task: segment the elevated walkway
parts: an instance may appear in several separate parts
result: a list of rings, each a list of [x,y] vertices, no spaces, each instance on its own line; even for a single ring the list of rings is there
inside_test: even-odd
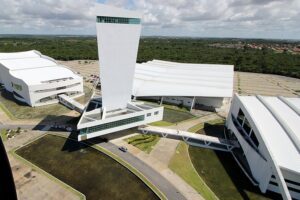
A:
[[[82,113],[83,112],[85,107],[84,106],[68,96],[64,94],[62,94],[58,96],[59,102],[67,107],[80,113]]]
[[[169,138],[173,139],[182,140],[189,144],[190,145],[200,147],[208,148],[216,150],[225,151],[229,152],[230,151],[235,147],[239,147],[238,143],[234,141],[216,137],[199,134],[183,131],[165,128],[158,127],[154,126],[150,126],[146,125],[147,126],[141,126],[137,129],[141,131],[142,131],[143,134],[156,134],[160,135],[165,138]]]

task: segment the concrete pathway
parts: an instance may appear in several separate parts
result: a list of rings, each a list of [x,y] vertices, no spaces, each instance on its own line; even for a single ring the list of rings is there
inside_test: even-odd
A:
[[[160,138],[159,142],[155,145],[149,156],[156,159],[165,165],[168,166],[168,165],[176,150],[178,143],[179,145],[180,140],[176,140],[165,138]]]

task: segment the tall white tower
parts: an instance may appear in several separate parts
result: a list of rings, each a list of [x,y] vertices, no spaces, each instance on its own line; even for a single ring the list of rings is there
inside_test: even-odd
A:
[[[96,10],[100,15],[97,16],[97,35],[98,49],[100,68],[100,77],[102,93],[102,106],[107,111],[126,108],[127,104],[131,99],[135,67],[141,30],[141,13],[102,5]]]

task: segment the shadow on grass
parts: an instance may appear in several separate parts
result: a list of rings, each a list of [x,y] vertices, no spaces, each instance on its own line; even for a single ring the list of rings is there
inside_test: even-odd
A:
[[[224,125],[222,124],[213,124],[213,125],[208,123],[204,123],[204,128],[199,131],[198,132],[198,133],[203,134],[210,136],[222,138],[225,138],[223,131],[224,129]]]
[[[246,191],[260,195],[272,199],[281,199],[281,196],[275,193],[269,191],[265,194],[261,194],[260,190],[259,190],[258,186],[254,186],[246,176],[235,161],[231,153],[228,153],[219,151],[215,151],[215,153],[223,167],[233,183],[235,187],[238,191],[242,198],[246,200],[254,199],[245,192]],[[260,199],[264,199],[262,196]]]
[[[78,136],[77,132],[74,131],[73,133],[72,131],[68,138],[65,142],[61,150],[62,151],[73,152],[88,148],[89,146],[81,142],[78,142],[77,139],[77,134]]]
[[[96,144],[105,143],[111,140],[129,135],[130,134],[135,133],[137,132],[137,128],[133,128],[131,129],[125,130],[106,135],[88,139],[83,142],[77,142],[78,132],[76,131],[72,131],[62,148],[62,151],[65,151],[72,152],[87,148],[89,146],[83,143],[85,142],[88,143],[92,144]],[[77,144],[74,143],[79,143]]]
[[[217,151],[195,147],[190,146],[189,151],[194,165],[199,174],[203,176],[209,186],[218,195],[220,199],[240,199],[251,200],[256,199],[260,200],[271,199],[281,199],[281,196],[275,193],[271,192],[267,192],[266,194],[262,194],[257,186],[254,186],[246,176],[234,159],[231,153],[227,152]],[[203,130],[198,131],[198,133],[216,137],[220,137],[224,138],[224,124],[217,124],[213,125],[205,122]]]
[[[80,117],[76,117],[64,115],[59,116],[53,115],[48,115],[42,119],[33,129],[34,130],[41,130],[47,125],[49,125],[53,127],[49,130],[47,131],[66,131],[64,128],[69,127],[70,127],[74,130],[76,130],[76,127]],[[61,128],[53,128],[55,126],[59,126],[63,128]]]

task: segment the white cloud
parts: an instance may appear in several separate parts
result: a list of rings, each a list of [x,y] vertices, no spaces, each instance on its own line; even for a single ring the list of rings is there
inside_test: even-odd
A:
[[[143,24],[143,33],[146,35],[168,35],[218,37],[267,37],[296,38],[300,39],[300,0],[194,0],[118,0],[100,0],[107,4],[134,9],[140,10],[144,13]],[[3,8],[0,13],[0,33],[41,33],[45,34],[49,33],[58,34],[95,34],[95,28],[93,12],[97,0],[7,0],[6,0],[0,0],[0,5]]]

